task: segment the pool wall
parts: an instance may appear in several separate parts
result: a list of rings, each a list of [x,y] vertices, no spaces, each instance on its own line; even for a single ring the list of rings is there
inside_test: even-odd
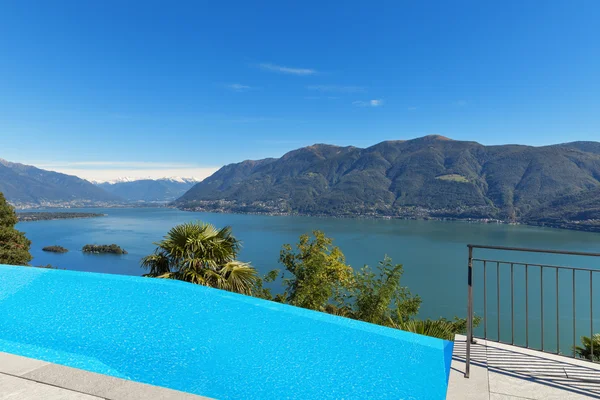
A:
[[[95,372],[215,398],[276,399],[289,398],[354,399],[444,399],[446,394],[453,343],[389,328],[178,281],[25,267],[0,266],[0,350]]]

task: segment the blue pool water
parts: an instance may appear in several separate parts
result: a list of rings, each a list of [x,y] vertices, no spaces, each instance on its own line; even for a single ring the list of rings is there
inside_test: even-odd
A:
[[[450,342],[181,282],[137,277],[20,267],[0,266],[0,351],[12,353],[100,373],[220,399],[445,399],[452,349]]]

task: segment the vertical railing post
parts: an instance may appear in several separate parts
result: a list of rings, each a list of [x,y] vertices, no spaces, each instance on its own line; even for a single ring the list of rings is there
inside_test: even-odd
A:
[[[590,359],[593,363],[594,361],[594,342],[593,321],[593,271],[589,271],[590,279],[590,341],[591,349]]]
[[[526,343],[526,348],[529,348],[529,321],[528,312],[529,308],[528,295],[528,264],[526,264],[525,267],[525,325],[526,339],[525,337]]]
[[[469,378],[470,374],[470,365],[471,345],[473,338],[473,270],[473,247],[469,245],[468,266],[468,288],[467,329],[466,357],[466,362],[464,378]]]
[[[483,261],[483,309],[484,307],[483,314],[483,321],[484,339],[487,339],[487,282],[487,261]]]
[[[501,342],[500,323],[501,323],[500,318],[500,277],[499,268],[500,264],[501,263],[497,262],[497,312],[497,338],[498,342]]]
[[[572,272],[572,304],[573,326],[573,356],[575,359],[576,355],[576,294],[575,289],[576,291],[575,285],[576,287],[575,280],[575,269],[573,269]]]
[[[557,324],[556,328],[557,344],[557,354],[560,354],[560,321],[559,300],[559,270],[560,269],[556,268],[556,314]]]
[[[514,345],[514,265],[515,264],[511,263],[511,345]]]
[[[541,351],[544,351],[544,298],[543,294],[544,289],[543,280],[543,266],[540,266],[540,289],[541,301],[540,305],[541,305],[540,309],[541,317]]]

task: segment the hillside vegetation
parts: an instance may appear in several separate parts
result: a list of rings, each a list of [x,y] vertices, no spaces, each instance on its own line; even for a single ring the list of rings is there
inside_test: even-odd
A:
[[[319,144],[292,151],[280,158],[243,162],[226,166],[185,193],[175,204],[182,209],[190,209],[229,212],[290,213],[317,215],[350,216],[362,215],[419,218],[470,218],[542,223],[548,218],[557,220],[595,216],[581,213],[594,204],[596,190],[600,189],[600,144],[593,142],[579,142],[541,147],[515,145],[485,146],[475,142],[455,141],[439,136],[428,136],[408,141],[386,141],[364,149]]]
[[[539,225],[581,230],[596,231],[600,231],[600,188],[593,190],[560,197],[549,202],[529,213],[524,219],[529,223]]]
[[[61,246],[55,245],[52,246],[47,246],[43,248],[42,247],[42,251],[48,252],[61,253],[67,253],[68,251],[69,250]]]
[[[129,254],[125,250],[116,244],[104,245],[86,244],[82,249],[82,253],[107,254],[118,254],[116,255]]]

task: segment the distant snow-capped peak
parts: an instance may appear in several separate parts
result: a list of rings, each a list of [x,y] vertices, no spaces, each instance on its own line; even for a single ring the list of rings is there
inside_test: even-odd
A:
[[[165,177],[161,178],[143,177],[120,177],[115,179],[109,180],[95,180],[89,181],[95,184],[113,184],[131,182],[144,180],[165,181],[183,183],[196,183],[200,181],[198,179],[190,177]]]
[[[200,181],[195,178],[185,177],[164,177],[156,180],[161,180],[174,182],[185,183],[196,183]]]

